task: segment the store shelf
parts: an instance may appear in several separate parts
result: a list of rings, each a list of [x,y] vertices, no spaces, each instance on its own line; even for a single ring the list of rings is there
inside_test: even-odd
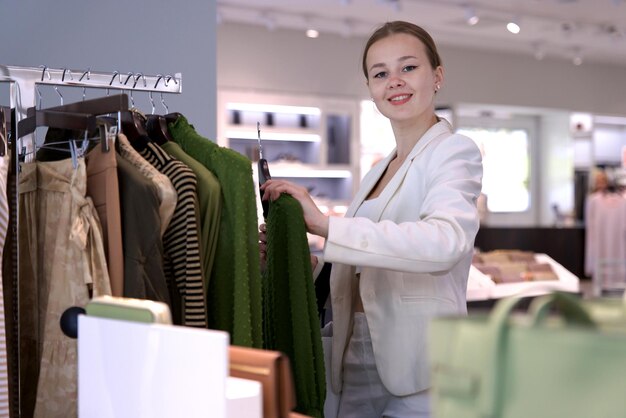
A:
[[[308,188],[313,197],[343,204],[351,198],[358,186],[359,173],[358,107],[356,102],[338,99],[265,93],[222,90],[218,95],[218,104],[221,110],[218,119],[218,142],[248,157],[253,163],[259,160],[261,148],[264,157],[268,162],[272,178],[288,179]],[[260,125],[260,145],[257,121]]]

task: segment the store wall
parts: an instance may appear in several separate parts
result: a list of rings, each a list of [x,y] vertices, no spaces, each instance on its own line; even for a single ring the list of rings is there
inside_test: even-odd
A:
[[[186,115],[200,133],[210,138],[216,138],[216,5],[214,1],[192,0],[177,3],[161,0],[150,1],[146,0],[131,1],[117,0],[99,1],[91,0],[38,1],[34,0],[0,0],[0,64],[35,67],[45,65],[54,68],[64,68],[126,73],[130,72],[152,74],[183,73],[182,95],[166,95],[165,99],[170,111],[177,111]],[[145,111],[152,111],[147,93],[134,93],[135,104]],[[98,93],[86,91],[88,97]]]
[[[441,44],[439,48],[444,63],[446,80],[439,96],[440,104],[475,103],[562,109],[600,114],[626,115],[626,67],[586,63],[577,67],[568,61],[546,58],[541,61],[535,60],[530,52],[527,56],[462,49]],[[217,34],[218,38],[218,87],[223,88],[231,87],[268,90],[274,92],[297,93],[368,98],[360,66],[360,57],[365,38],[322,34],[318,39],[307,39],[301,31],[279,30],[269,31],[261,26],[225,23],[218,26]]]
[[[532,166],[534,218],[524,222],[542,226],[553,226],[555,218],[552,205],[557,203],[562,212],[572,212],[574,204],[573,142],[569,130],[569,111],[611,115],[626,115],[626,67],[586,63],[577,67],[567,60],[546,58],[538,62],[530,52],[527,56],[460,48],[439,44],[445,68],[445,83],[438,97],[438,104],[460,107],[469,104],[502,108],[523,109],[523,113],[537,119],[538,146],[533,155],[537,162]],[[217,38],[218,87],[269,91],[287,94],[299,94],[366,99],[368,95],[360,65],[362,49],[366,38],[323,34],[317,39],[308,39],[299,31],[280,29],[270,31],[260,26],[226,23],[218,25]],[[497,224],[518,224],[509,218]]]
[[[538,155],[539,165],[539,176],[542,180],[537,186],[542,204],[539,209],[539,225],[548,226],[555,225],[564,226],[565,220],[558,220],[552,206],[557,205],[560,213],[574,213],[574,154],[573,144],[569,134],[569,115],[561,112],[547,112],[543,116],[539,125],[541,142]]]

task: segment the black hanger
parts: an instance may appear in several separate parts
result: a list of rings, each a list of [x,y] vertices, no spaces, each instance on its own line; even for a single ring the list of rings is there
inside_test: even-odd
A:
[[[164,116],[168,124],[171,123],[175,123],[178,119],[179,117],[184,116],[180,113],[176,112],[171,112],[173,113],[169,113]]]
[[[152,114],[147,116],[147,121],[146,125],[148,134],[151,140],[160,145],[167,143],[169,141],[173,141],[167,125],[167,121],[165,116]]]
[[[89,114],[90,115],[102,115],[114,113],[121,111],[127,111],[129,108],[129,104],[128,95],[124,94],[120,94],[118,95],[106,96],[104,97],[76,102],[70,104],[48,108],[44,109],[49,111],[64,112]],[[32,116],[36,109],[34,107],[27,109],[27,116]]]
[[[142,114],[135,110],[130,110],[126,111],[120,112],[120,119],[121,123],[122,131],[126,136],[131,143],[139,140],[148,136],[145,124],[146,124],[146,120]]]
[[[76,130],[85,130],[89,131],[96,128],[96,117],[92,115],[80,113],[59,112],[46,109],[44,110],[35,110],[35,114],[18,122],[18,134],[20,138],[35,131],[36,128],[42,126],[65,129]]]

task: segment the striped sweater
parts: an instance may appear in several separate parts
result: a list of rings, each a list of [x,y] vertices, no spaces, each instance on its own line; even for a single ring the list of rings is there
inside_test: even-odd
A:
[[[172,219],[163,236],[163,243],[165,255],[164,266],[167,276],[173,278],[182,298],[184,313],[183,325],[207,328],[206,307],[203,283],[203,275],[200,252],[197,188],[196,176],[190,168],[180,161],[175,159],[157,145],[148,140],[144,143],[134,140],[133,145],[142,156],[151,164],[170,179],[177,193],[178,198]]]

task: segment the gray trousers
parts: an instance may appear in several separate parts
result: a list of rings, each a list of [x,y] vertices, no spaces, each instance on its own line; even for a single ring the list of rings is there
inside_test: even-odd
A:
[[[400,397],[392,394],[385,388],[377,372],[370,334],[365,314],[358,311],[355,315],[353,332],[344,356],[343,365],[343,392],[338,396],[332,392],[329,385],[325,409],[326,418],[336,417],[342,418],[430,418],[430,403],[428,390],[414,394]],[[324,350],[330,349],[329,337],[324,337]],[[331,373],[327,369],[327,376]]]

